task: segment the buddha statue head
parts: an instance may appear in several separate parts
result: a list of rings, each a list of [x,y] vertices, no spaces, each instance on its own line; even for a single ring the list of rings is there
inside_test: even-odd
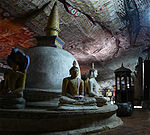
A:
[[[74,60],[73,65],[69,71],[71,76],[71,78],[76,78],[78,76],[79,72],[79,70],[76,66],[76,60],[75,62]]]
[[[92,68],[90,69],[89,74],[90,78],[96,78],[98,75],[98,73],[96,69],[94,69],[94,63],[92,63]]]
[[[28,56],[23,52],[17,48],[13,48],[10,54],[8,55],[7,60],[8,65],[12,68],[13,71],[20,71],[24,73],[25,73],[25,70],[26,72],[28,68],[30,63],[30,59],[29,56]]]

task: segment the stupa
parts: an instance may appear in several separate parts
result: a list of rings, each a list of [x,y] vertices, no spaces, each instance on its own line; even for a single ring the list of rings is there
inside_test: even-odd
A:
[[[30,67],[29,67],[27,75],[26,88],[24,93],[28,108],[29,107],[33,107],[37,108],[37,107],[53,109],[57,107],[58,105],[58,99],[61,93],[61,90],[63,78],[68,76],[69,74],[69,70],[71,67],[74,60],[77,62],[77,67],[79,67],[78,63],[72,54],[62,49],[64,45],[64,41],[60,38],[59,38],[58,34],[60,30],[59,27],[59,17],[58,12],[57,3],[55,3],[50,14],[47,25],[45,29],[46,33],[46,36],[40,36],[36,37],[37,41],[38,41],[37,45],[33,47],[28,49],[25,53],[30,57],[31,61]]]

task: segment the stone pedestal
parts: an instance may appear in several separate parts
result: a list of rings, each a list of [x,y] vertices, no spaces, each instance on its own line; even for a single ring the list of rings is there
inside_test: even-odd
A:
[[[55,47],[54,48],[54,43],[50,40],[54,40],[57,38],[50,38],[49,40],[47,36],[41,38],[37,40],[40,40],[39,44],[37,44],[37,46],[30,48],[26,51],[26,53],[30,58],[31,62],[27,73],[26,84],[26,88],[24,92],[24,98],[26,99],[27,103],[27,107],[46,107],[54,109],[54,108],[58,106],[58,99],[61,94],[62,84],[63,78],[68,77],[69,75],[69,70],[72,66],[74,59],[77,63],[77,67],[79,68],[79,78],[80,76],[80,69],[78,63],[72,54],[62,49]],[[43,44],[42,46],[42,42],[43,40]]]
[[[6,98],[0,98],[0,108],[5,109],[24,109],[25,108],[25,104],[27,102],[23,99],[25,98],[19,97],[21,98],[8,98],[4,97]]]
[[[123,124],[123,123],[120,118],[119,119],[116,115],[117,106],[115,105],[106,105],[102,107],[100,107],[96,110],[84,110],[64,111],[51,111],[44,109],[38,109],[12,110],[5,110],[0,109],[0,133],[13,134],[29,134],[48,135],[69,135],[67,134],[75,135],[88,134],[92,134],[100,132],[114,128]]]

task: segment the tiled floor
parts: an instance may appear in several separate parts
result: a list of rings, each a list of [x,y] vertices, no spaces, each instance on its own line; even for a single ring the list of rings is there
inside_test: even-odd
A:
[[[123,126],[117,128],[104,132],[103,132],[98,135],[150,135],[150,111],[146,110],[148,111],[138,110],[134,110],[133,114],[131,115],[133,116],[127,117],[121,117],[121,119],[122,119],[124,123]]]

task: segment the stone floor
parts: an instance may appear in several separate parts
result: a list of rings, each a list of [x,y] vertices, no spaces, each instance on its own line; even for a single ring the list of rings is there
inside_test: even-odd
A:
[[[98,135],[150,135],[150,111],[146,110],[144,111],[140,109],[135,109],[132,115],[133,116],[127,117],[121,117],[122,121],[123,119],[124,125],[114,129],[104,132],[103,132]]]

